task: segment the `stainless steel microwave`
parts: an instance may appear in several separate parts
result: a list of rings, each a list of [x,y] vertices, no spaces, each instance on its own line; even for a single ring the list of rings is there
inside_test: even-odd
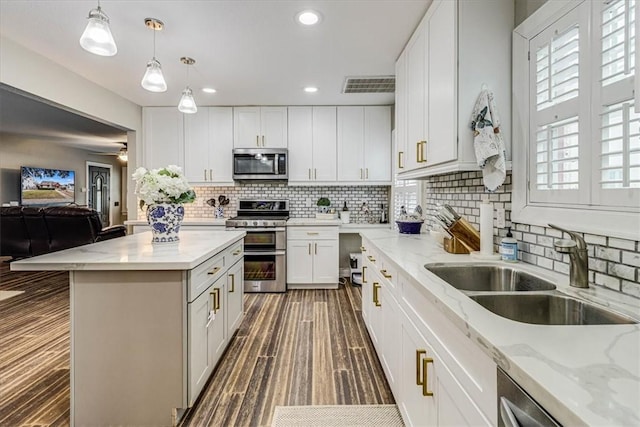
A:
[[[253,148],[247,149],[233,149],[233,180],[288,180],[288,154],[287,149],[277,148]]]

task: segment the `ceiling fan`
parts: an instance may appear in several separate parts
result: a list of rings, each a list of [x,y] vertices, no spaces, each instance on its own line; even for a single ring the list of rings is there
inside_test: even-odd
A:
[[[117,156],[119,160],[126,163],[128,159],[128,155],[127,144],[126,142],[120,142],[121,148],[116,152],[98,152],[93,154],[102,155],[108,155]]]

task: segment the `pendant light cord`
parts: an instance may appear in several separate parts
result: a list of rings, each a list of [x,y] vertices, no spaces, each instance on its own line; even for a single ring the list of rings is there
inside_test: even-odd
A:
[[[156,57],[155,58],[156,51],[156,35],[157,29],[156,31],[154,27],[153,29],[153,58],[155,61]]]

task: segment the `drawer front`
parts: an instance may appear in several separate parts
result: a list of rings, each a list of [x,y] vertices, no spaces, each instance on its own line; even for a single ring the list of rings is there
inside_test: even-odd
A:
[[[242,239],[240,241],[233,245],[228,251],[225,256],[225,265],[230,266],[234,265],[236,262],[244,256],[244,245]]]
[[[189,271],[188,301],[190,302],[195,299],[204,291],[217,279],[222,276],[225,271],[225,253],[214,256],[193,269]]]
[[[415,323],[448,368],[464,389],[483,412],[493,423],[497,423],[497,415],[495,405],[495,397],[497,392],[496,371],[496,364],[472,342],[432,303],[423,287],[414,283],[403,276],[400,279],[401,305],[407,314]]]
[[[395,298],[398,298],[397,294],[398,272],[397,268],[389,261],[386,257],[382,256],[377,264],[379,272],[382,277],[383,281],[390,289],[390,291]]]
[[[338,227],[330,226],[324,227],[287,227],[287,240],[323,240],[338,239]]]

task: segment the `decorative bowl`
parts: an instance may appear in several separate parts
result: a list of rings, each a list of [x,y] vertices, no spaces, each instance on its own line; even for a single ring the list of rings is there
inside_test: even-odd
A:
[[[400,233],[407,234],[420,234],[421,227],[425,220],[407,221],[399,221],[397,220],[395,221],[398,226]]]

